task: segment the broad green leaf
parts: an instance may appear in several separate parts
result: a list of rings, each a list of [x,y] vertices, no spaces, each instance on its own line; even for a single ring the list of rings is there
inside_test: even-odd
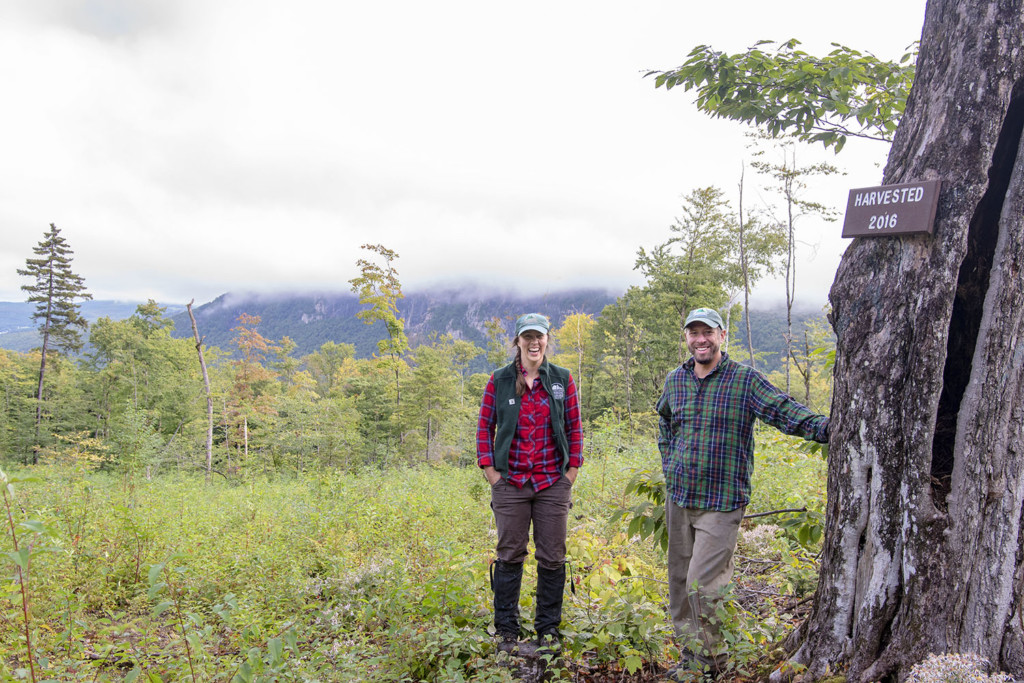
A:
[[[233,679],[233,683],[236,681],[239,683],[251,683],[253,680],[253,673],[252,668],[248,661],[243,661],[238,671]]]
[[[268,641],[268,651],[271,658],[271,662],[275,665],[281,661],[283,652],[282,640],[279,638],[273,638]]]
[[[11,559],[23,571],[27,571],[28,569],[30,558],[30,552],[28,548],[23,547],[16,551],[11,551],[4,554]]]
[[[43,534],[48,533],[48,529],[41,521],[35,520],[27,520],[19,523],[20,526],[33,532]]]

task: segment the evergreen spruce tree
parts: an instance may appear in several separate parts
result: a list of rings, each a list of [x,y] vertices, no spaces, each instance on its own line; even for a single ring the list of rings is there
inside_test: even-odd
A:
[[[32,460],[33,464],[37,461],[40,429],[44,396],[44,381],[48,353],[74,353],[82,348],[81,332],[87,328],[87,322],[81,314],[77,300],[88,300],[93,298],[86,290],[83,278],[71,271],[72,252],[56,225],[51,222],[49,231],[44,234],[44,238],[33,250],[37,257],[26,259],[26,268],[17,270],[19,275],[34,278],[34,284],[21,286],[23,290],[29,292],[28,302],[37,304],[32,317],[39,325],[42,340],[40,365],[36,398],[35,437]]]

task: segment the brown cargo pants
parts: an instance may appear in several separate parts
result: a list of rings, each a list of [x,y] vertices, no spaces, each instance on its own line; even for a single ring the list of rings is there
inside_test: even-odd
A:
[[[571,507],[571,494],[572,486],[567,477],[563,476],[554,484],[537,493],[529,482],[521,489],[501,479],[491,487],[491,506],[494,513],[498,538],[496,553],[499,560],[510,563],[521,563],[526,559],[530,528],[532,522],[537,564],[544,569],[556,570],[562,567],[565,560],[568,513]]]

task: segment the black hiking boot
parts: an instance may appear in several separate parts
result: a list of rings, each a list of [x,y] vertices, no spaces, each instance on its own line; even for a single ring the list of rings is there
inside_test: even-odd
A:
[[[519,601],[523,567],[523,563],[512,563],[496,560],[491,567],[491,585],[494,596],[494,620],[495,630],[499,643],[499,651],[512,652],[518,644],[520,628],[519,619]]]
[[[555,570],[538,567],[538,579],[536,599],[535,629],[538,640],[538,645],[551,647],[555,643],[560,644],[560,633],[559,629],[562,615],[562,607],[566,572],[564,564]]]
[[[519,650],[519,641],[518,636],[510,633],[499,633],[496,634],[498,642],[498,651],[510,654],[517,654]]]

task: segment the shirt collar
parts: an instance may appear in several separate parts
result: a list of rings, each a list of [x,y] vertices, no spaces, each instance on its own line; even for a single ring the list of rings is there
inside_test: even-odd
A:
[[[547,367],[548,363],[546,357],[542,362],[538,369],[538,374],[546,374]],[[517,363],[518,371],[519,369],[520,374],[524,375],[528,374],[525,368],[521,363]]]

